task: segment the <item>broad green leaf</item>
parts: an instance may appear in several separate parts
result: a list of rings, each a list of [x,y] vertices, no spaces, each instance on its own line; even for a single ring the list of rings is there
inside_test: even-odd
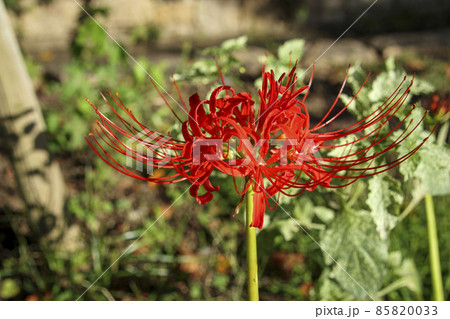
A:
[[[400,165],[400,173],[407,179],[415,178],[421,183],[421,187],[428,193],[435,196],[442,195],[450,194],[450,166],[447,164],[450,163],[450,150],[447,144],[438,145],[435,140],[434,136],[430,136],[429,138],[416,153]],[[423,128],[421,124],[406,140],[401,143],[397,149],[399,156],[406,154],[413,149],[427,137],[431,134]],[[422,113],[420,110],[414,110],[411,116],[415,124],[420,120]],[[395,132],[392,137],[396,138],[399,133]]]
[[[367,204],[371,209],[370,213],[376,225],[376,228],[381,238],[382,239],[386,239],[390,230],[394,228],[397,222],[396,212],[403,201],[403,196],[400,190],[400,182],[392,178],[386,174],[381,175],[376,175],[371,178],[368,183],[369,187],[369,194],[367,200]]]
[[[395,66],[394,58],[389,58],[386,62],[386,70],[377,76],[372,85],[371,90],[368,96],[371,102],[385,102],[400,84],[406,74],[401,68]],[[413,83],[410,95],[403,104],[408,104],[411,96],[425,94],[433,93],[435,89],[431,84],[423,80],[416,78],[408,77],[401,86],[403,92],[413,79]]]
[[[404,259],[401,265],[397,270],[397,274],[404,280],[406,287],[415,293],[418,299],[422,299],[422,287],[421,278],[419,273],[413,260],[413,259],[408,258]]]
[[[354,298],[351,294],[346,291],[344,291],[337,281],[331,278],[330,277],[331,270],[327,267],[322,273],[319,279],[318,283],[319,291],[318,290],[319,299],[323,301],[337,300],[341,301],[348,300],[353,300]]]
[[[405,155],[419,145],[419,143],[429,135],[429,132],[424,130],[423,126],[421,123],[410,135],[410,136],[396,147],[396,151],[399,157]],[[430,138],[425,145],[414,154],[407,160],[402,163],[399,167],[400,172],[404,176],[406,180],[415,177],[415,172],[420,162],[421,158],[420,153],[431,143],[433,143],[434,137],[430,135]],[[410,118],[413,122],[411,124],[414,128],[421,119],[423,115],[423,111],[416,109],[411,112]],[[392,134],[392,138],[395,139],[399,138],[402,131],[398,130]]]
[[[450,193],[450,151],[447,145],[438,145],[434,143],[428,142],[417,152],[420,158],[420,160],[414,173],[415,177],[420,181],[423,188],[430,194],[435,196],[440,195],[445,195]]]
[[[367,116],[387,101],[402,82],[406,74],[402,69],[396,66],[393,58],[386,61],[386,70],[380,74],[373,80],[372,84],[368,83],[362,88],[357,97],[349,106],[348,110],[360,118]],[[415,78],[409,96],[403,101],[403,106],[397,111],[396,116],[403,119],[410,109],[409,106],[412,96],[434,93],[434,87],[428,82]],[[360,65],[357,65],[350,70],[348,82],[350,85],[354,94],[359,90],[367,75]],[[400,95],[396,96],[394,100],[398,99],[414,78],[410,75],[403,83],[399,91]],[[346,104],[351,101],[352,95],[341,94],[341,100]]]
[[[383,102],[387,100],[399,85],[402,81],[406,74],[402,70],[392,71],[384,72],[377,76],[372,85],[371,90],[368,95],[369,98],[372,103],[379,102]],[[407,78],[401,87],[405,89],[410,82]]]
[[[367,294],[373,295],[378,291],[386,273],[387,258],[388,254],[387,247],[387,243],[381,239],[368,212],[360,211],[362,212],[346,212],[334,220],[330,226],[324,233],[320,242],[323,250],[326,264],[332,267],[329,277],[338,282],[342,289],[350,293],[357,299],[366,299],[370,298]]]

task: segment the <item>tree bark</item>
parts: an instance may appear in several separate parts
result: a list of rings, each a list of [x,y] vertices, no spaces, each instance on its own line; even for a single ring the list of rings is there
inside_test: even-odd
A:
[[[57,163],[53,161],[47,147],[47,141],[46,128],[42,113],[21,53],[3,2],[0,0],[0,131],[3,142],[7,148],[16,175],[17,183],[26,206],[30,227],[34,235],[46,240],[55,241],[61,237],[65,227],[63,208],[64,210],[65,190],[64,183],[61,171]]]

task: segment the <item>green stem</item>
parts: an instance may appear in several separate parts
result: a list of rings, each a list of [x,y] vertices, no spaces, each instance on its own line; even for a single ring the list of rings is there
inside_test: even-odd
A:
[[[250,301],[259,301],[258,282],[258,273],[257,254],[256,227],[249,227],[252,221],[253,207],[253,202],[254,192],[251,186],[247,193],[246,198],[246,237],[247,259],[248,281],[248,295]]]
[[[409,215],[418,204],[422,201],[426,194],[426,191],[421,188],[416,188],[415,192],[413,192],[413,198],[412,200],[405,209],[399,216],[398,218],[398,222],[400,222]]]
[[[433,197],[429,194],[425,194],[425,199],[427,222],[428,234],[430,261],[431,272],[433,292],[433,297],[435,301],[444,301],[444,294],[443,287],[439,254],[438,239],[435,216],[433,201]]]
[[[382,301],[382,297],[394,291],[403,287],[408,287],[409,282],[409,278],[400,278],[388,286],[377,292],[376,297],[378,300],[376,301]]]

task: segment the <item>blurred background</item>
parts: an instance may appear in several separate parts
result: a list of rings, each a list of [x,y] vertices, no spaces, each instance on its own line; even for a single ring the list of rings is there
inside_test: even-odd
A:
[[[178,124],[149,80],[142,67],[173,96],[178,96],[170,78],[172,73],[180,86],[185,101],[197,91],[203,97],[220,78],[214,60],[215,55],[228,83],[255,96],[262,60],[281,68],[288,64],[279,48],[293,48],[292,58],[300,58],[300,68],[305,70],[318,58],[313,88],[308,106],[314,120],[320,119],[335,99],[349,64],[378,75],[386,71],[386,60],[395,61],[396,68],[416,75],[424,82],[413,100],[427,110],[435,103],[448,107],[450,68],[450,2],[442,0],[385,0],[381,1],[269,0],[133,0],[79,0],[4,0],[9,22],[1,14],[0,28],[5,31],[10,21],[26,65],[25,83],[30,80],[37,99],[21,97],[30,94],[26,87],[16,87],[14,93],[5,93],[0,98],[15,96],[22,105],[24,117],[37,114],[36,124],[28,125],[26,119],[15,125],[15,106],[0,114],[0,300],[75,300],[165,211],[161,219],[82,296],[86,300],[246,300],[243,215],[232,216],[240,197],[235,193],[233,183],[219,176],[213,178],[222,188],[207,205],[200,206],[188,194],[171,206],[189,184],[159,185],[135,180],[119,174],[99,160],[84,140],[95,127],[95,114],[85,98],[104,107],[99,91],[118,92],[126,105],[149,127],[163,133],[176,131]],[[261,300],[294,300],[367,299],[333,277],[333,270],[317,245],[280,210],[268,211],[267,226],[258,234]],[[422,195],[414,191],[415,187],[397,184],[403,196],[393,209],[396,218],[408,209],[407,217],[397,223],[386,238],[374,235],[388,253],[376,271],[380,275],[370,290],[380,300],[428,300],[432,298],[426,224]],[[297,217],[314,238],[325,238],[324,233],[339,215],[341,199],[350,197],[354,189],[338,194],[318,190],[282,204]],[[447,299],[450,286],[450,232],[449,197],[444,189],[435,198],[444,288]],[[320,56],[372,4],[370,8],[324,56]],[[365,183],[361,181],[361,206],[371,195]],[[347,114],[337,125],[349,124],[355,118]],[[375,245],[371,238],[360,238],[363,246]],[[109,33],[136,61],[132,60],[105,32]],[[96,19],[105,30],[101,29],[80,6]],[[0,83],[7,87],[10,78],[5,75]],[[23,142],[27,134],[34,134],[33,141]],[[1,49],[0,59],[6,61],[6,52]],[[0,64],[7,70],[9,63]]]

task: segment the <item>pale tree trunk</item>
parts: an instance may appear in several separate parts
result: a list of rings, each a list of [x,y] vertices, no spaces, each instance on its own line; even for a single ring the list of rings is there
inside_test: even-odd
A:
[[[0,0],[0,131],[3,142],[7,147],[13,166],[16,175],[17,183],[26,206],[30,227],[34,235],[48,242],[53,242],[59,239],[63,233],[65,226],[63,210],[64,206],[64,183],[60,168],[57,163],[53,161],[47,147],[46,130],[45,124],[37,98],[35,93],[3,2]]]

